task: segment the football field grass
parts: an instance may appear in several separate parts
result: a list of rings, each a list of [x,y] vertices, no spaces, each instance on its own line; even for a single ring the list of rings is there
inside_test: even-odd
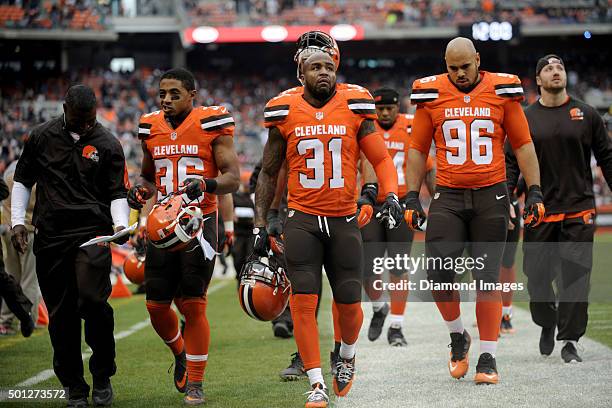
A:
[[[277,373],[288,365],[291,353],[296,351],[294,339],[278,339],[273,336],[270,323],[258,322],[250,318],[241,310],[235,291],[235,281],[212,280],[211,288],[219,287],[209,295],[208,312],[211,329],[211,343],[205,381],[206,406],[230,408],[275,407],[281,408],[303,406],[304,400],[302,393],[308,390],[307,381],[291,382],[282,382]],[[182,395],[175,390],[172,381],[172,371],[167,372],[173,360],[170,350],[161,341],[150,325],[146,324],[144,328],[116,341],[117,374],[111,379],[116,396],[114,407],[159,407],[182,406]],[[36,331],[29,340],[18,336],[0,338],[0,389],[6,389],[12,387],[52,367],[52,350],[46,329]],[[135,295],[131,298],[111,300],[115,313],[115,335],[124,332],[140,322],[145,322],[148,316],[144,301],[144,295]],[[332,343],[331,315],[329,297],[327,292],[322,303],[320,324],[322,356],[327,356]],[[49,380],[27,387],[33,389],[61,388],[59,382],[53,375]],[[48,402],[33,402],[27,405],[21,401],[11,406],[62,407],[62,401]],[[91,379],[85,362],[86,379],[91,386]],[[83,340],[84,352],[87,347]],[[325,368],[327,360],[323,358]]]
[[[295,382],[282,382],[277,373],[288,365],[291,353],[297,351],[293,339],[278,339],[273,336],[270,323],[253,321],[241,310],[235,292],[235,281],[214,279],[209,296],[208,313],[211,329],[211,341],[205,386],[208,407],[248,408],[299,407],[304,405],[304,393],[308,387],[306,380]],[[117,373],[112,379],[116,397],[114,407],[159,407],[182,406],[182,395],[176,392],[172,383],[172,370],[168,371],[173,359],[169,350],[158,337],[149,324],[143,295],[135,295],[130,298],[111,300],[115,313],[115,335],[119,337],[116,344],[117,360]],[[18,336],[0,337],[0,389],[6,390],[29,379],[29,389],[57,389],[61,386],[52,372],[52,352],[47,330],[37,330],[29,340]],[[609,301],[593,302],[589,309],[589,322],[587,336],[612,348],[612,296]],[[327,384],[331,387],[331,379],[328,373],[328,355],[332,342],[332,332],[329,291],[327,287],[321,306],[319,323],[323,369]],[[600,250],[594,260],[594,269],[605,271],[612,266],[612,249],[606,253]],[[62,401],[26,403],[22,401],[15,402],[0,401],[0,405],[14,406],[59,407],[64,405]],[[593,282],[594,289],[608,291],[610,279],[594,273]],[[426,342],[427,336],[416,327],[410,329],[413,341]],[[612,244],[612,234],[597,235],[596,242]],[[86,356],[85,367],[86,379],[91,385],[91,379],[87,367],[88,349],[83,340],[83,351]],[[519,268],[516,279],[524,282],[524,276]],[[518,307],[527,307],[526,302],[517,302]],[[35,377],[48,379],[37,383]],[[522,262],[519,251],[517,266]]]

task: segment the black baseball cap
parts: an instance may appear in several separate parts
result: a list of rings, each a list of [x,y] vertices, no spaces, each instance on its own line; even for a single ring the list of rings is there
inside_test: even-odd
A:
[[[399,93],[393,89],[389,88],[382,88],[375,90],[372,94],[376,105],[390,105],[399,103]]]
[[[539,59],[536,66],[536,76],[538,76],[542,69],[546,66],[552,63],[558,63],[564,66],[564,63],[562,59],[558,56],[554,54],[549,54]]]

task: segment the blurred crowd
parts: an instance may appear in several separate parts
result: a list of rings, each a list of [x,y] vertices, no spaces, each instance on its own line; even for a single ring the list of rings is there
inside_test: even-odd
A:
[[[588,23],[612,21],[612,9],[609,0],[584,0],[580,1],[550,0],[516,0],[511,2],[498,0],[464,0],[458,1],[436,0],[339,0],[335,1],[315,0],[236,0],[232,1],[184,0],[185,7],[192,19],[192,25],[255,25],[278,24],[288,25],[297,24],[330,24],[353,23],[376,27],[418,27],[469,24],[479,20],[521,21],[524,25]]]
[[[512,1],[490,0],[462,0],[458,1],[438,0],[236,0],[183,0],[182,4],[193,25],[211,25],[215,26],[281,24],[285,25],[302,24],[326,24],[355,23],[373,27],[418,27],[469,24],[478,20],[489,20],[520,21],[523,25],[594,23],[612,23],[612,0],[516,0]],[[100,30],[106,28],[109,16],[156,16],[176,14],[175,2],[167,0],[0,0],[0,27],[17,28],[40,28],[87,29]]]
[[[0,89],[0,173],[20,154],[22,143],[30,127],[55,115],[61,114],[61,100],[70,83],[80,82],[91,85],[96,91],[99,103],[98,117],[100,122],[111,129],[122,142],[132,175],[140,164],[141,152],[140,144],[135,136],[139,118],[142,114],[158,109],[157,84],[161,72],[157,70],[142,69],[129,73],[119,73],[101,70],[73,73],[62,78],[52,78],[35,84],[3,85]],[[196,103],[202,105],[224,105],[232,112],[237,124],[235,141],[242,167],[249,169],[259,160],[267,135],[262,123],[262,113],[265,102],[283,90],[298,85],[294,77],[290,75],[280,78],[267,79],[258,75],[230,75],[217,72],[198,72],[197,76],[199,88]],[[612,129],[612,83],[608,75],[603,72],[591,71],[581,74],[569,70],[568,75],[570,92],[590,104],[608,109],[601,109],[609,129]],[[403,110],[408,111],[407,97],[410,91],[409,87],[416,76],[394,70],[394,76],[384,70],[357,70],[347,67],[343,71],[345,76],[339,76],[339,82],[347,81],[360,84],[372,89],[389,85],[401,91]],[[523,83],[529,103],[535,101],[537,97],[534,81],[524,76]],[[612,203],[612,197],[604,197],[602,203]],[[608,191],[603,182],[601,191]]]

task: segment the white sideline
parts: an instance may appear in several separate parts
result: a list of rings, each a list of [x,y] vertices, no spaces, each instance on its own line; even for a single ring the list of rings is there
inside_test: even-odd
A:
[[[15,387],[30,387],[45,381],[55,376],[53,369],[45,369],[37,374],[15,385]],[[148,326],[150,322],[149,317],[143,321],[136,323],[129,328],[114,335],[115,341],[123,339],[131,335]],[[225,280],[209,288],[207,294],[212,294],[226,285],[230,280]],[[82,358],[84,362],[90,358],[92,354],[91,349],[88,348],[85,352],[82,353]],[[6,398],[0,397],[0,401]]]

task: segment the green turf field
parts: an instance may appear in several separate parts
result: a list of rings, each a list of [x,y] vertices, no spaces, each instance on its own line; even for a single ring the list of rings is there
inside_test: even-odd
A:
[[[302,393],[308,390],[307,380],[286,383],[280,380],[278,372],[287,366],[290,360],[290,354],[297,350],[293,339],[278,339],[273,336],[270,323],[258,322],[251,319],[241,310],[235,292],[235,281],[213,281],[212,286],[223,285],[209,296],[208,313],[211,329],[211,344],[205,382],[207,406],[228,408],[277,407],[303,406],[305,400]],[[167,372],[173,360],[171,353],[158,337],[148,323],[145,328],[117,341],[116,348],[118,370],[112,381],[116,397],[115,407],[159,407],[182,406],[182,395],[175,390],[172,381],[172,374]],[[20,336],[0,337],[0,388],[6,389],[50,368],[52,363],[50,342],[46,330],[36,330],[32,338],[24,339]],[[126,299],[112,300],[116,320],[115,335],[148,318],[143,294]],[[322,306],[320,323],[322,356],[327,357],[332,343],[331,317],[329,295],[325,294]],[[28,388],[60,388],[58,380],[54,378]],[[63,405],[58,401],[54,403],[32,403],[26,406],[46,407]],[[91,385],[91,378],[86,367],[87,379]],[[331,379],[328,374],[325,379],[331,386]],[[21,402],[12,406],[23,406]],[[324,357],[324,367],[328,366]]]

